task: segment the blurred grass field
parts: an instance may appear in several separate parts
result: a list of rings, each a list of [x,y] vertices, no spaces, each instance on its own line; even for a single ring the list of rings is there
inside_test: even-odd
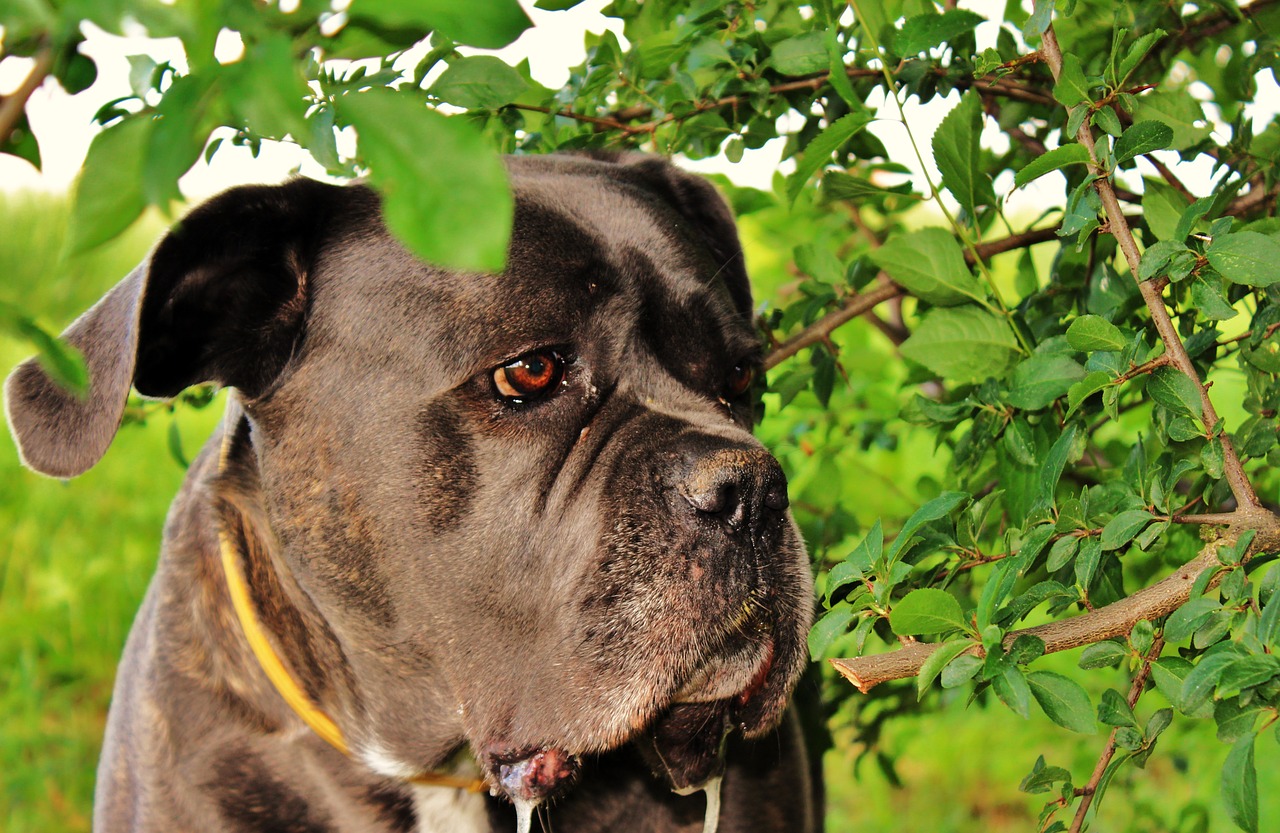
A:
[[[0,433],[0,527],[5,528],[0,578],[0,833],[89,830],[96,762],[118,656],[153,569],[167,507],[184,474],[167,449],[171,415],[161,410],[144,426],[125,426],[105,459],[88,474],[65,484],[23,470],[7,431]],[[1086,780],[1106,737],[1073,735],[1049,723],[1038,711],[1022,725],[998,704],[969,703],[961,691],[937,715],[890,722],[880,744],[898,762],[896,786],[869,758],[854,772],[855,747],[843,733],[826,759],[829,803],[828,829],[837,833],[864,829],[942,833],[1033,831],[1043,797],[1020,794],[1016,786],[1038,756],[1071,768],[1079,784]],[[72,262],[61,257],[67,217],[63,201],[40,195],[0,196],[0,296],[60,329],[134,266],[163,227],[158,217],[143,223],[122,240]],[[1218,798],[1220,767],[1228,748],[1214,739],[1212,724],[1176,719],[1144,772],[1123,771],[1092,830],[1185,833],[1233,830]],[[1263,830],[1280,830],[1280,747],[1270,731],[1259,739],[1257,751]],[[219,406],[177,415],[188,456],[217,423]],[[867,473],[888,483],[899,479],[893,455],[867,453]],[[24,345],[0,335],[0,365],[6,371],[31,351]],[[1071,674],[1076,657],[1074,652],[1045,659],[1036,666]],[[1138,707],[1143,719],[1164,703],[1152,692]],[[869,340],[862,348],[887,354],[883,345]],[[1112,686],[1128,685],[1117,671]],[[847,494],[855,495],[860,484],[847,484]]]

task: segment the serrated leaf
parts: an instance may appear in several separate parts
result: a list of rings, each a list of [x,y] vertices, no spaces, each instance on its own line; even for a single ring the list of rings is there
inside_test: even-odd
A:
[[[964,384],[984,381],[989,377],[1003,377],[1019,356],[1020,351],[1015,337],[1006,319],[974,305],[937,308],[926,313],[922,322],[909,339],[901,345],[900,350],[903,356],[924,366],[949,382]]]
[[[465,109],[497,109],[516,100],[529,86],[519,72],[497,57],[483,55],[455,59],[431,86],[430,91],[444,101]]]
[[[991,180],[981,166],[979,141],[983,124],[983,111],[978,91],[971,89],[962,96],[960,102],[940,123],[931,140],[935,161],[942,176],[942,185],[953,194],[957,201],[971,217],[975,217],[979,206],[995,205],[996,199]]]
[[[1120,166],[1139,155],[1167,148],[1173,141],[1173,130],[1167,125],[1159,121],[1150,120],[1138,122],[1129,127],[1115,143],[1114,154],[1114,165]]]
[[[974,29],[986,19],[981,16],[965,9],[950,9],[941,14],[923,14],[910,17],[905,20],[902,27],[895,35],[893,43],[894,51],[904,57],[911,56],[940,45]]]
[[[895,562],[907,550],[916,531],[925,525],[946,516],[969,498],[966,492],[948,491],[927,502],[913,513],[904,524],[895,538],[888,555],[888,561]]]
[[[965,622],[962,609],[954,597],[945,591],[934,588],[922,588],[914,590],[895,603],[890,613],[890,625],[894,633],[900,636],[946,633],[965,628]]]
[[[1069,408],[1067,413],[1068,417],[1085,401],[1095,393],[1108,387],[1112,382],[1112,378],[1110,374],[1104,371],[1094,371],[1086,375],[1084,379],[1072,385],[1068,392],[1068,402]]]
[[[1201,419],[1203,406],[1198,385],[1185,374],[1172,366],[1161,366],[1149,375],[1146,390],[1153,400],[1174,412],[1197,419]]]
[[[947,665],[958,656],[973,647],[975,643],[969,640],[961,640],[945,643],[932,652],[922,665],[916,679],[918,699],[922,699],[925,693]]]
[[[833,153],[866,126],[871,121],[871,116],[863,112],[852,112],[832,123],[808,144],[797,162],[796,171],[788,182],[787,191],[788,201],[793,204],[800,192],[813,174],[831,162]]]
[[[1136,120],[1156,120],[1173,129],[1172,150],[1185,150],[1210,137],[1212,129],[1205,118],[1201,102],[1182,91],[1170,92],[1155,91],[1139,97],[1134,116]]]
[[[1086,734],[1093,734],[1096,730],[1093,708],[1088,695],[1078,683],[1063,675],[1047,671],[1033,671],[1026,676],[1031,692],[1046,715],[1056,724],[1071,731]]]
[[[1050,172],[1074,164],[1087,164],[1090,160],[1089,153],[1085,147],[1077,143],[1071,143],[1046,152],[1015,173],[1015,186],[1021,187]]]
[[[1139,38],[1132,44],[1121,62],[1118,75],[1122,85],[1124,82],[1145,56],[1152,46],[1166,34],[1163,29],[1156,29]]]
[[[1191,305],[1198,310],[1203,318],[1210,321],[1216,321],[1229,320],[1239,314],[1229,303],[1219,280],[1207,280],[1203,277],[1197,277],[1191,284]]]
[[[931,227],[908,233],[894,235],[872,254],[873,261],[888,273],[897,283],[917,297],[940,306],[951,306],[971,300],[983,300],[982,288],[972,274],[964,259],[963,250],[949,232],[941,228]]]
[[[1280,279],[1280,239],[1252,231],[1242,231],[1216,237],[1207,249],[1205,254],[1213,268],[1233,283],[1260,287],[1269,286]]]
[[[513,203],[504,168],[497,155],[488,150],[477,131],[461,118],[445,116],[427,109],[412,96],[381,89],[344,96],[339,101],[340,112],[358,131],[360,154],[370,167],[369,179],[383,195],[383,213],[388,227],[409,249],[429,263],[466,270],[497,271],[503,267],[512,221]]]
[[[1254,758],[1254,735],[1250,734],[1241,738],[1234,744],[1223,765],[1221,780],[1221,790],[1228,814],[1237,826],[1247,833],[1259,833],[1257,779]]]
[[[1100,316],[1088,314],[1074,319],[1066,331],[1067,342],[1076,350],[1083,352],[1089,352],[1101,350],[1116,351],[1124,349],[1129,342],[1116,326]]]
[[[853,201],[892,196],[916,200],[923,200],[921,196],[911,192],[908,184],[886,188],[877,186],[866,180],[838,171],[832,170],[823,174],[822,185],[823,198],[827,200],[846,200]]]

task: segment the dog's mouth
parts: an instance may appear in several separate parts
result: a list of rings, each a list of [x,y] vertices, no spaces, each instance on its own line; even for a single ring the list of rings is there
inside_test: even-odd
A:
[[[736,728],[750,735],[767,728],[772,719],[756,702],[767,688],[774,665],[774,640],[758,637],[725,648],[693,671],[671,702],[631,742],[657,778],[682,796],[706,788],[710,806],[724,768],[727,739]],[[552,745],[522,752],[482,756],[491,793],[507,796],[521,814],[568,791],[577,779],[582,764],[581,757]]]

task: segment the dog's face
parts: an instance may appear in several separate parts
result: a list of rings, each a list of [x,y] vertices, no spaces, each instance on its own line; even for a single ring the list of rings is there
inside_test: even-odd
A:
[[[207,378],[239,387],[246,417],[215,490],[222,510],[260,518],[244,524],[269,552],[278,598],[263,616],[312,696],[336,718],[358,758],[387,775],[429,770],[462,741],[470,744],[496,784],[513,797],[538,799],[570,779],[574,758],[639,740],[678,788],[712,776],[726,729],[757,735],[774,725],[803,664],[812,590],[803,545],[786,511],[785,481],[777,464],[752,436],[752,378],[760,359],[737,238],[725,208],[707,185],[654,160],[571,158],[515,159],[510,166],[517,207],[508,267],[501,275],[461,275],[424,265],[405,252],[383,229],[371,191],[306,183],[231,192],[195,212],[95,313],[136,331],[106,360],[100,324],[91,338],[75,334],[95,375],[89,403],[50,406],[54,393],[31,371],[19,370],[10,386],[11,419],[32,465],[63,476],[84,469],[105,449],[101,412],[115,408],[122,363],[136,362],[128,376],[143,393],[166,395]],[[79,449],[22,427],[27,410],[58,414]]]

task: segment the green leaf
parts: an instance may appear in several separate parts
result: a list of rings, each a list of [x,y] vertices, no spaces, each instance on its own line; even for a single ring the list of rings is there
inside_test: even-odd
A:
[[[354,0],[348,12],[352,20],[371,19],[382,28],[397,29],[437,29],[454,41],[470,46],[488,49],[498,49],[510,43],[532,24],[516,0],[487,0],[475,3],[460,3],[455,0]]]
[[[1128,544],[1154,517],[1151,513],[1145,510],[1128,510],[1119,513],[1108,522],[1101,533],[1101,544],[1104,551],[1116,550]]]
[[[1121,63],[1119,70],[1119,78],[1122,86],[1124,82],[1145,56],[1152,46],[1167,33],[1161,29],[1156,29],[1139,38],[1131,45]]]
[[[1020,363],[1014,371],[1006,401],[1015,407],[1027,410],[1039,410],[1047,407],[1060,397],[1066,395],[1069,389],[1086,375],[1084,368],[1070,356],[1047,354],[1037,354]]]
[[[971,217],[975,217],[979,206],[995,205],[996,199],[991,180],[981,166],[979,141],[983,124],[983,111],[978,91],[971,89],[962,96],[959,103],[941,122],[934,134],[932,144],[936,164],[942,175],[942,186],[948,189]]]
[[[829,57],[823,33],[815,31],[782,40],[775,44],[770,54],[772,64],[779,73],[789,76],[806,75],[828,69]]]
[[[294,47],[291,38],[282,33],[272,33],[251,44],[242,60],[223,68],[228,102],[239,121],[257,136],[281,139],[288,135],[301,142],[309,137],[310,131],[305,119],[308,97],[312,95],[294,57]]]
[[[930,13],[913,16],[906,19],[902,27],[896,34],[893,42],[894,50],[901,56],[911,56],[945,43],[976,28],[985,18],[971,11],[960,9],[950,9],[941,14]]]
[[[832,154],[867,125],[871,119],[870,114],[863,112],[852,112],[832,123],[808,144],[797,162],[796,171],[790,178],[787,188],[787,195],[790,203],[794,203],[800,192],[813,174],[832,161]]]
[[[1183,241],[1194,229],[1196,224],[1212,210],[1214,200],[1213,197],[1205,197],[1196,200],[1180,214],[1173,236],[1177,241]]]
[[[1036,505],[1048,507],[1053,505],[1056,488],[1066,464],[1072,453],[1079,428],[1076,423],[1071,423],[1053,444],[1042,465],[1036,493]]]
[[[1268,654],[1258,654],[1238,657],[1224,667],[1218,681],[1219,696],[1227,696],[1232,693],[1263,684],[1280,674],[1280,657]]]
[[[1114,689],[1106,689],[1103,693],[1098,710],[1098,720],[1106,725],[1117,727],[1124,727],[1139,728],[1139,724],[1132,708],[1124,697]]]
[[[948,664],[958,656],[968,650],[974,647],[975,643],[971,640],[961,639],[955,641],[944,643],[931,653],[921,666],[921,669],[916,678],[918,700],[922,698],[933,682]]]
[[[1252,231],[1242,231],[1216,237],[1206,251],[1206,256],[1213,267],[1228,280],[1234,283],[1258,287],[1269,286],[1280,279],[1280,239]]]
[[[1180,642],[1190,637],[1194,631],[1214,613],[1222,607],[1216,599],[1205,597],[1200,597],[1189,600],[1185,603],[1168,618],[1165,628],[1165,638],[1172,643]]]
[[[1093,708],[1087,693],[1077,682],[1063,675],[1048,671],[1033,671],[1026,676],[1033,695],[1043,711],[1054,723],[1071,731],[1084,734],[1093,734],[1096,729]]]
[[[827,200],[847,200],[854,201],[891,196],[917,200],[924,199],[919,195],[911,193],[909,185],[905,184],[888,188],[879,187],[866,180],[838,171],[832,170],[825,173],[822,180],[823,197]]]
[[[1091,100],[1090,85],[1083,73],[1080,60],[1076,54],[1069,52],[1063,55],[1061,72],[1053,90],[1053,95],[1055,99],[1069,109]]]
[[[1023,671],[1015,665],[1009,665],[992,680],[992,686],[1000,700],[1013,711],[1025,719],[1029,718],[1030,710],[1031,690]]]
[[[1082,652],[1077,665],[1083,669],[1091,669],[1116,666],[1128,656],[1128,650],[1122,645],[1116,642],[1108,640],[1088,646]]]
[[[962,249],[949,232],[941,228],[932,227],[913,232],[892,236],[872,254],[873,261],[888,273],[897,283],[917,297],[940,306],[951,306],[971,300],[983,300],[982,288],[965,262]]]
[[[37,360],[42,368],[56,384],[82,399],[89,391],[89,376],[83,357],[75,347],[60,340],[31,317],[11,304],[0,300],[0,328],[9,331],[15,337],[26,341],[37,350]]]
[[[1138,120],[1154,120],[1162,123],[1173,129],[1172,150],[1185,150],[1210,137],[1212,129],[1205,118],[1201,103],[1183,91],[1158,92],[1154,91],[1140,97],[1133,117]]]
[[[538,0],[534,3],[534,7],[546,11],[565,11],[573,8],[581,4],[584,0]]]
[[[1066,332],[1066,338],[1073,349],[1083,352],[1090,352],[1102,350],[1111,351],[1123,350],[1128,345],[1128,340],[1115,325],[1098,315],[1082,315],[1072,321]]]
[[[377,89],[340,98],[340,112],[358,131],[360,154],[370,167],[369,179],[383,195],[383,211],[388,227],[407,247],[425,261],[446,267],[480,271],[498,271],[503,267],[512,220],[513,204],[504,169],[497,155],[486,149],[480,135],[462,118],[449,118],[425,108],[414,96]]]
[[[890,624],[894,633],[900,636],[946,633],[965,628],[965,623],[962,610],[955,598],[945,591],[934,588],[923,588],[912,591],[893,605],[890,615]]]
[[[497,109],[517,99],[529,86],[519,72],[495,56],[474,56],[454,60],[429,89],[432,93],[448,103],[467,109]]]
[[[1206,320],[1213,321],[1229,320],[1239,314],[1229,303],[1219,280],[1215,279],[1211,281],[1199,276],[1191,283],[1191,303]]]
[[[1132,124],[1116,142],[1114,150],[1114,161],[1116,166],[1122,165],[1139,155],[1167,148],[1173,141],[1173,130],[1164,123],[1157,121],[1143,121]]]
[[[903,356],[922,365],[949,382],[962,384],[980,382],[990,377],[1001,378],[1010,369],[1020,354],[1019,346],[1007,320],[1001,316],[973,305],[939,308],[929,311],[911,337],[901,345],[900,350]]]
[[[943,688],[949,689],[962,685],[972,679],[983,666],[983,659],[970,654],[961,654],[944,668],[941,675],[941,681]]]
[[[1157,402],[1177,414],[1185,415],[1197,419],[1201,419],[1203,406],[1198,385],[1185,374],[1172,366],[1163,366],[1158,368],[1149,376],[1146,387],[1147,393]]]
[[[1104,371],[1094,371],[1086,375],[1084,379],[1072,385],[1068,392],[1068,402],[1069,408],[1067,413],[1068,417],[1085,401],[1095,393],[1108,387],[1113,382],[1110,374]]]
[[[146,206],[143,190],[145,155],[153,122],[148,115],[130,117],[98,134],[92,142],[76,185],[69,232],[72,253],[80,253],[113,239],[130,226],[141,214]]]
[[[1046,152],[1018,171],[1015,175],[1015,183],[1017,187],[1021,187],[1050,172],[1074,164],[1087,164],[1090,160],[1089,153],[1085,147],[1077,143],[1071,143]]]
[[[1249,833],[1259,833],[1257,779],[1254,758],[1254,745],[1255,735],[1250,734],[1239,739],[1233,746],[1222,768],[1221,790],[1228,814],[1232,820],[1240,829]]]
[[[808,644],[811,657],[816,661],[824,658],[828,649],[834,640],[848,631],[848,627],[855,614],[853,610],[847,605],[841,605],[829,611],[816,622],[811,629],[808,636]]]
[[[1252,734],[1259,715],[1263,713],[1264,708],[1255,701],[1248,706],[1242,706],[1238,697],[1218,701],[1214,706],[1214,719],[1217,726],[1217,739],[1225,743],[1233,743],[1245,736]]]

